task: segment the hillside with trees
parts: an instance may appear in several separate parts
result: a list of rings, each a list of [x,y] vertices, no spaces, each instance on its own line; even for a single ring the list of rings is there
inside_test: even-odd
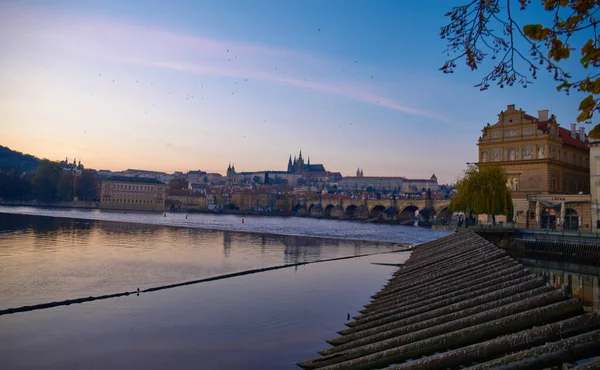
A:
[[[42,162],[39,158],[26,154],[22,153],[0,145],[0,172],[11,172],[16,170],[20,174],[27,172],[31,173],[34,172],[38,169]]]

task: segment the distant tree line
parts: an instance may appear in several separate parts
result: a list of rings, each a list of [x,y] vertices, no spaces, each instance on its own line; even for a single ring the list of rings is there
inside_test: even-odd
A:
[[[21,173],[26,172],[32,172],[36,171],[41,164],[42,160],[33,156],[9,149],[9,148],[0,145],[0,172],[7,172],[16,170],[16,171]]]
[[[72,201],[76,196],[78,200],[89,201],[96,201],[99,197],[99,182],[96,172],[92,170],[84,169],[77,176],[72,170],[63,170],[63,165],[58,162],[50,161],[44,158],[34,174],[25,173],[22,176],[17,168],[10,171],[0,171],[0,199],[23,200],[31,200],[35,199],[42,202],[63,201]]]

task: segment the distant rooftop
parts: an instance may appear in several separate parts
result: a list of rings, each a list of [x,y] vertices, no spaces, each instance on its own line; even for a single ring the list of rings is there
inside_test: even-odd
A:
[[[134,169],[128,169],[122,172],[141,172],[151,174],[167,175],[166,174],[165,172],[155,171],[146,170]]]
[[[104,181],[126,182],[138,183],[155,184],[165,184],[157,179],[151,178],[134,177],[128,176],[120,176],[114,175],[109,177]]]

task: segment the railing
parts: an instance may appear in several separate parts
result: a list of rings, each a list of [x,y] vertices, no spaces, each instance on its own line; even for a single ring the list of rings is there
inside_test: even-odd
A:
[[[596,238],[600,238],[600,230],[594,230],[590,227],[586,228],[580,228],[577,230],[572,230],[564,229],[560,230],[549,228],[529,228],[521,227],[523,228],[518,228],[518,232],[524,234],[553,235],[574,236],[589,237]]]
[[[600,229],[595,229],[591,227],[582,226],[575,230],[564,229],[560,228],[556,229],[550,228],[533,227],[524,223],[515,223],[511,222],[505,223],[500,222],[495,224],[489,223],[478,223],[465,225],[464,222],[460,227],[455,219],[449,222],[441,222],[437,219],[432,225],[437,225],[455,227],[460,230],[472,228],[479,229],[501,230],[505,229],[515,230],[523,234],[551,235],[562,236],[576,236],[597,238],[600,239]]]

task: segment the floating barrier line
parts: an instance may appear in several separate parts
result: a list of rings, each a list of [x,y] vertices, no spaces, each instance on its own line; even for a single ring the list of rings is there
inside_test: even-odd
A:
[[[0,310],[0,316],[10,314],[44,309],[61,306],[68,306],[72,304],[76,304],[100,300],[122,297],[142,293],[147,293],[190,285],[232,278],[247,275],[276,270],[312,264],[335,261],[383,254],[407,252],[414,249],[405,249],[341,257],[312,261],[295,263],[262,268],[247,270],[184,282],[148,288],[140,291],[129,291],[105,295],[84,297],[61,301],[38,304]]]

